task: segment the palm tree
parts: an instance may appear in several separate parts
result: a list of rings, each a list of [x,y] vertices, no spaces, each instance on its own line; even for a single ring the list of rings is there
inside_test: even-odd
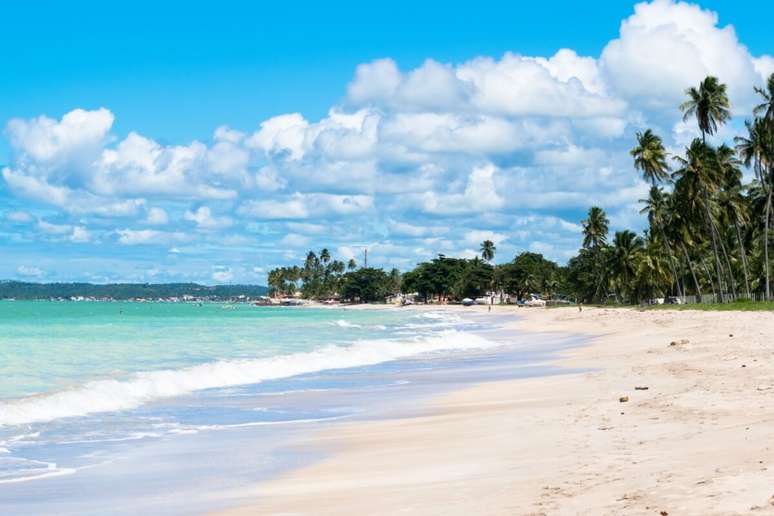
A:
[[[496,248],[494,244],[491,240],[486,240],[480,245],[480,250],[482,259],[488,263],[493,259],[495,254]]]
[[[747,299],[751,298],[747,260],[741,229],[749,220],[746,203],[742,195],[742,173],[739,167],[740,163],[733,149],[725,145],[721,145],[717,151],[717,162],[723,187],[719,193],[718,201],[722,212],[730,224],[734,227],[742,265]]]
[[[693,218],[689,203],[683,202],[682,198],[683,190],[676,185],[675,191],[670,195],[666,196],[666,209],[670,223],[664,228],[672,242],[676,242],[682,251],[693,280],[696,295],[701,299],[702,293],[701,286],[698,280],[692,259],[688,250],[688,246],[692,245],[694,236],[697,232],[693,230]]]
[[[736,149],[743,164],[748,168],[752,167],[758,182],[762,188],[766,198],[765,204],[764,229],[762,237],[763,241],[765,279],[765,295],[767,300],[771,298],[770,283],[769,246],[770,240],[769,235],[772,201],[772,190],[771,177],[774,170],[774,139],[771,128],[774,122],[768,122],[763,118],[756,118],[754,122],[746,121],[745,125],[748,133],[747,137],[739,136],[735,137]]]
[[[767,80],[766,88],[754,87],[755,92],[759,94],[763,98],[763,102],[755,107],[753,111],[754,116],[761,117],[770,123],[774,121],[774,73],[772,73]]]
[[[643,242],[641,238],[631,231],[616,231],[612,248],[611,262],[610,265],[616,290],[622,297],[631,301],[632,288],[636,279],[638,253],[642,250]]]
[[[649,223],[652,230],[657,230],[662,245],[669,259],[669,265],[672,272],[673,279],[677,289],[678,296],[683,297],[683,293],[674,260],[674,257],[664,228],[667,222],[668,212],[668,205],[669,195],[664,193],[662,189],[656,186],[652,186],[647,199],[642,199],[638,202],[644,203],[644,207],[640,211],[640,213],[647,213]]]
[[[347,267],[348,271],[353,271],[357,268],[357,264],[354,258],[350,258],[348,262]]]
[[[689,99],[680,105],[680,110],[684,112],[683,121],[695,116],[702,135],[702,142],[706,142],[706,134],[713,135],[717,131],[719,124],[723,124],[731,117],[729,100],[726,91],[726,85],[719,82],[715,76],[707,76],[700,84],[698,88],[693,87],[689,88],[685,92]]]
[[[673,174],[681,184],[676,184],[676,190],[679,189],[683,192],[685,201],[691,203],[693,212],[703,211],[706,221],[707,229],[711,238],[713,252],[715,256],[716,274],[720,293],[723,294],[720,255],[711,204],[710,195],[717,190],[719,181],[715,161],[714,151],[701,140],[695,139],[686,150],[686,157],[674,157],[682,167]]]
[[[606,243],[609,226],[609,222],[603,209],[595,206],[590,209],[586,220],[581,221],[583,228],[584,239],[583,244],[583,248],[598,248]]]
[[[320,253],[320,259],[323,264],[327,264],[331,259],[331,257],[330,253],[327,248],[323,248]]]
[[[648,128],[644,133],[637,133],[638,145],[629,152],[634,159],[634,165],[636,169],[642,172],[644,178],[654,186],[658,183],[669,180],[669,167],[667,163],[667,153],[660,137],[656,135]]]
[[[648,235],[645,242],[642,250],[636,254],[636,284],[638,296],[641,299],[645,298],[650,299],[657,297],[662,297],[665,293],[665,287],[671,283],[668,263],[669,261],[663,252],[663,248],[652,238],[652,235]]]

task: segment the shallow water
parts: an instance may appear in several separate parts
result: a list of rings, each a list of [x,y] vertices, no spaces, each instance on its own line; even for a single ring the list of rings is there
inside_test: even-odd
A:
[[[258,308],[247,306],[98,303],[15,303],[0,303],[0,324],[10,327],[0,338],[4,372],[12,377],[0,383],[0,510],[5,514],[134,514],[142,510],[167,514],[192,513],[236,503],[233,493],[259,480],[317,458],[324,451],[299,449],[295,444],[303,434],[348,420],[386,416],[413,408],[415,399],[483,380],[561,373],[557,368],[543,365],[554,351],[580,342],[571,338],[516,336],[499,331],[499,317],[395,310],[372,311]]]

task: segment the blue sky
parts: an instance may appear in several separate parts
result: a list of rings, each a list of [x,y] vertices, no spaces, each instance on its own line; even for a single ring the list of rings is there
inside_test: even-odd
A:
[[[535,250],[563,263],[578,246],[578,222],[589,203],[606,207],[615,227],[642,227],[636,205],[643,188],[626,156],[636,131],[653,126],[676,151],[694,129],[680,123],[675,106],[683,89],[710,72],[728,83],[739,119],[721,136],[730,139],[753,99],[752,87],[774,70],[770,38],[759,20],[773,18],[774,6],[712,1],[694,5],[660,0],[654,3],[596,2],[593,9],[575,2],[503,3],[395,2],[378,7],[343,1],[333,7],[315,3],[287,6],[240,2],[133,2],[130,9],[106,7],[104,2],[51,2],[45,9],[14,5],[4,9],[8,24],[0,34],[0,122],[6,127],[0,142],[0,244],[3,254],[0,277],[41,280],[263,282],[268,268],[298,260],[306,249],[327,246],[344,259],[368,246],[375,264],[405,268],[436,253],[471,255],[485,236],[497,240],[499,262],[523,250]]]

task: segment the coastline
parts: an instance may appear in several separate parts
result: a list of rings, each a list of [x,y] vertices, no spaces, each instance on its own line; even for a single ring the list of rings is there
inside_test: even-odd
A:
[[[774,366],[771,362],[774,346],[765,337],[774,333],[774,319],[766,312],[639,311],[628,309],[518,309],[519,319],[506,324],[510,331],[578,333],[594,337],[588,346],[562,351],[556,365],[593,370],[583,373],[483,383],[425,401],[416,413],[382,420],[343,423],[304,442],[302,446],[328,450],[327,458],[250,489],[241,495],[242,505],[216,514],[234,516],[250,514],[393,514],[404,510],[419,514],[664,514],[712,514],[773,513],[774,453],[767,443],[774,441]],[[461,307],[431,307],[459,311]],[[514,309],[493,308],[493,313]]]

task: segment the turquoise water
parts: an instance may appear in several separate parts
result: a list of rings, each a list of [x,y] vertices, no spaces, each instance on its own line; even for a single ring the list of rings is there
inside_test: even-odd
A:
[[[358,391],[383,384],[379,374],[363,378],[348,372],[415,357],[443,357],[450,353],[495,347],[501,345],[468,331],[477,325],[449,313],[420,313],[398,310],[364,310],[262,307],[246,305],[95,302],[0,302],[0,495],[16,493],[25,504],[28,497],[19,494],[19,483],[47,486],[64,475],[75,485],[90,469],[127,455],[123,443],[145,443],[225,429],[334,420],[354,412],[337,395],[312,402],[297,393],[338,392],[343,388]],[[51,500],[63,495],[55,490]]]
[[[375,311],[258,307],[247,305],[97,302],[17,302],[0,302],[0,399],[16,398],[70,388],[91,380],[106,378],[124,379],[135,373],[145,371],[174,370],[221,360],[253,359],[309,351],[327,345],[348,344],[360,338],[374,338],[386,334],[406,317],[397,311]]]
[[[226,507],[233,493],[258,481],[313,461],[322,452],[298,446],[323,427],[334,428],[340,421],[384,417],[401,410],[416,410],[416,397],[427,396],[480,381],[563,373],[546,363],[553,351],[574,344],[574,340],[501,331],[502,316],[398,309],[372,310],[255,307],[250,305],[0,301],[0,515],[193,514]]]

